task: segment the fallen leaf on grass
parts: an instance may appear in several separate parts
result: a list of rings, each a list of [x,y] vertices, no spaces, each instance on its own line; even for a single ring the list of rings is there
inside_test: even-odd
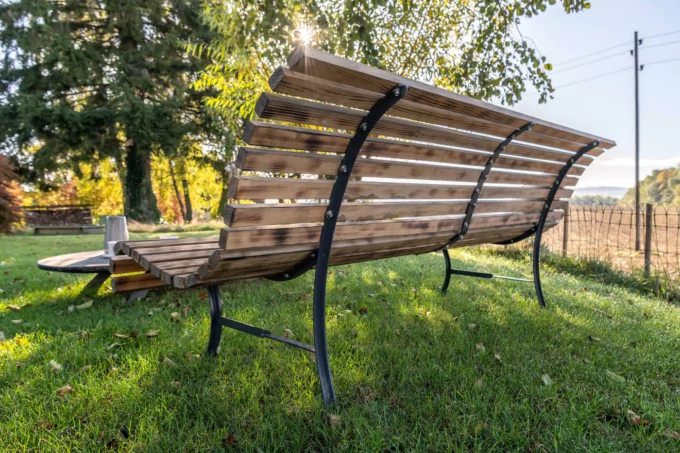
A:
[[[201,301],[205,300],[208,296],[206,293],[201,293],[200,295],[199,293],[198,299]]]
[[[476,330],[478,327],[478,325],[473,323],[469,323],[468,325],[468,329],[471,330]]]
[[[645,426],[649,425],[649,421],[641,418],[641,417],[631,410],[627,410],[627,417],[631,425],[636,426]]]
[[[50,360],[48,364],[48,366],[51,372],[56,373],[60,372],[62,370],[62,366],[59,364],[54,360]]]
[[[91,300],[89,300],[84,303],[75,307],[76,309],[81,310],[86,309],[92,307],[93,303],[93,301]]]
[[[65,387],[60,388],[56,391],[57,395],[62,396],[68,394],[70,394],[74,392],[74,388],[69,385],[63,386]]]
[[[339,313],[338,314],[339,317],[343,317],[349,314],[351,314],[351,310],[346,309]]]
[[[316,361],[316,354],[314,353],[310,353],[309,356],[310,360],[314,361],[315,363]]]
[[[130,338],[130,336],[125,334],[122,334],[116,333],[112,335],[114,336],[113,337],[117,339],[126,339]]]
[[[483,386],[483,382],[482,379],[477,379],[475,382],[475,387],[479,389],[480,388]]]
[[[295,336],[291,330],[289,329],[283,329],[283,336],[286,338],[294,338]]]
[[[587,337],[590,341],[595,342],[600,342],[601,340],[600,338],[593,336],[589,336]]]
[[[173,381],[172,386],[176,389],[180,388],[181,384],[179,381]]]
[[[502,363],[502,361],[501,357],[498,353],[494,353],[494,355],[495,359]]]
[[[310,294],[303,294],[298,297],[299,302],[300,301],[303,301],[312,299],[312,295]]]
[[[666,428],[663,433],[664,436],[667,437],[678,440],[680,440],[680,433],[677,432],[668,428]]]
[[[341,421],[341,417],[338,415],[333,414],[329,414],[328,417],[328,421],[331,426],[335,426],[339,424]]]
[[[362,307],[361,309],[360,307],[359,313],[362,314],[367,314],[368,312],[368,308],[366,307]]]
[[[0,331],[0,341],[5,341],[6,339],[4,332]]]
[[[234,434],[233,433],[229,433],[222,441],[222,445],[224,449],[230,448],[236,444],[236,438]]]
[[[54,422],[38,420],[37,423],[37,427],[43,429],[51,430],[52,429],[56,426]]]
[[[145,333],[144,335],[149,338],[152,338],[160,334],[160,329],[156,330],[151,330]]]
[[[78,373],[85,373],[91,370],[92,368],[92,366],[90,365],[86,365],[77,370]]]
[[[484,342],[481,342],[476,344],[476,349],[477,353],[484,353],[485,351],[485,347],[483,343]]]
[[[7,308],[12,311],[16,311],[15,312],[20,310],[20,307],[16,305],[7,305]]]
[[[89,340],[91,338],[91,334],[89,332],[85,331],[81,331],[80,330],[79,335],[80,338]]]
[[[17,319],[15,320],[11,320],[12,323],[17,324],[21,324],[23,321],[21,319]]]
[[[625,378],[609,370],[606,370],[605,373],[610,379],[616,382],[623,383],[627,382]]]
[[[18,361],[14,363],[16,368],[20,368],[23,367],[23,362]]]
[[[189,352],[186,354],[186,358],[189,360],[200,358],[200,355],[198,354],[194,354]]]
[[[165,356],[162,362],[165,365],[171,367],[177,367],[177,363],[176,365],[173,361],[166,357]]]
[[[549,375],[545,374],[543,375],[542,375],[541,379],[544,384],[544,385],[548,386],[552,384],[552,380]]]
[[[395,329],[394,331],[395,335],[399,336],[400,335],[400,331],[399,329]]]
[[[475,427],[475,434],[477,435],[481,434],[484,430],[488,430],[490,429],[490,425],[487,424],[489,423],[479,422]]]
[[[179,312],[172,312],[170,316],[170,320],[174,322],[180,322],[181,320]]]
[[[188,314],[191,308],[191,306],[187,305],[185,305],[182,310],[182,314],[183,313],[185,317],[188,317]]]
[[[118,347],[122,346],[122,344],[117,342],[115,342],[111,344],[106,348],[110,350]]]

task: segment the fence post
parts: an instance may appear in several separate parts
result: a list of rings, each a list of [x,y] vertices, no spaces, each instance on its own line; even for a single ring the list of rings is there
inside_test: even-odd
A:
[[[568,246],[569,224],[569,214],[570,208],[568,204],[565,209],[563,225],[562,255],[566,258],[568,253]]]
[[[652,236],[653,214],[653,208],[652,204],[646,204],[645,217],[645,232],[644,255],[644,268],[645,276],[649,277],[651,268],[651,254]]]

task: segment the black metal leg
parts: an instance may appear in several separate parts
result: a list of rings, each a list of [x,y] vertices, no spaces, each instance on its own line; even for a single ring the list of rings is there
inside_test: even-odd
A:
[[[314,344],[315,350],[317,367],[323,400],[326,407],[336,402],[336,396],[331,373],[328,352],[326,334],[326,283],[328,268],[328,259],[324,259],[322,263],[321,267],[317,266],[315,276],[313,315]]]
[[[215,356],[219,351],[222,329],[220,321],[222,314],[222,302],[218,285],[214,284],[207,288],[209,297],[211,321],[211,326],[207,354],[213,356]]]
[[[144,290],[140,290],[132,292],[127,301],[127,303],[131,303],[135,301],[136,300],[141,300],[145,298],[148,294],[150,290],[146,289]]]
[[[451,273],[451,263],[449,254],[448,249],[444,249],[443,252],[444,257],[446,266],[446,271],[444,283],[442,289],[442,293],[446,293],[447,290],[450,283]]]
[[[543,229],[543,225],[540,223],[535,236],[534,242],[533,257],[533,273],[535,288],[539,304],[542,308],[546,307],[540,279],[540,250],[541,240]]]
[[[104,284],[111,274],[107,271],[108,272],[101,272],[97,273],[93,279],[89,281],[83,289],[80,294],[83,295],[92,293],[96,293],[100,287]]]

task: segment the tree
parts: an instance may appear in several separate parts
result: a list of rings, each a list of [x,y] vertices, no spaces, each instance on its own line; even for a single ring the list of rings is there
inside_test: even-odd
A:
[[[328,52],[420,80],[428,81],[463,94],[486,100],[496,99],[505,104],[515,104],[530,84],[540,93],[539,102],[546,102],[553,90],[548,74],[552,67],[530,39],[526,39],[519,30],[520,20],[536,16],[557,0],[482,0],[474,2],[451,0],[356,0],[351,2],[334,0],[295,0],[216,2],[205,0],[203,17],[215,35],[209,44],[193,45],[193,53],[197,55],[207,52],[215,61],[207,68],[197,86],[219,88],[219,95],[209,99],[208,104],[231,118],[245,118],[251,115],[255,93],[265,89],[267,78],[277,66],[283,63],[295,44],[303,43]],[[590,2],[583,0],[562,0],[562,7],[568,14],[590,8]]]
[[[640,203],[667,204],[680,204],[680,165],[678,166],[665,169],[654,170],[650,175],[640,182]],[[635,188],[631,187],[624,196],[623,201],[631,204],[635,204]]]
[[[175,159],[188,144],[203,140],[207,133],[204,128],[216,125],[202,100],[203,94],[192,87],[200,70],[208,63],[206,57],[186,55],[186,44],[209,42],[209,31],[199,20],[200,0],[3,0],[0,9],[0,44],[5,55],[0,70],[0,138],[4,152],[12,156],[25,180],[36,181],[49,188],[54,170],[67,167],[79,174],[81,163],[94,163],[106,158],[114,159],[124,192],[125,214],[138,221],[157,222],[160,216],[151,181],[151,157],[154,152],[169,159]]]
[[[0,234],[7,234],[11,233],[12,224],[16,223],[20,221],[19,207],[19,203],[15,188],[13,185],[17,178],[6,156],[0,155]]]

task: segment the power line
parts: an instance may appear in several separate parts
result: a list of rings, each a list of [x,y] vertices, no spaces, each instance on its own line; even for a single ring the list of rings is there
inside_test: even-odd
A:
[[[668,32],[650,36],[644,37],[641,39],[647,39],[647,40],[670,35],[676,34],[680,33],[680,30],[675,30],[677,31]]]
[[[576,61],[592,56],[601,54],[620,47],[630,45],[626,42],[614,46],[603,49],[598,51],[583,55],[579,57],[574,58],[557,63],[554,64],[555,66],[562,65]]]
[[[675,58],[671,59],[661,60],[651,62],[649,63],[645,63],[641,64],[641,68],[644,67],[653,65],[658,64],[660,64],[668,62],[680,61],[680,58]]]
[[[630,67],[626,67],[613,71],[582,79],[577,80],[566,84],[555,87],[554,91],[567,87],[574,85],[584,83],[593,80],[601,78],[615,74],[633,69]],[[528,93],[527,96],[532,96],[539,95],[539,92]]]
[[[591,60],[575,65],[574,65],[554,71],[551,71],[550,74],[555,74],[591,64],[596,63],[603,61],[625,54],[629,54],[630,50],[627,50],[622,52],[618,52],[607,56],[596,59]]]
[[[648,49],[652,48],[661,47],[668,45],[679,43],[680,43],[680,40],[675,40],[677,41],[673,41],[662,43],[656,44],[648,46],[645,46],[641,49]]]

